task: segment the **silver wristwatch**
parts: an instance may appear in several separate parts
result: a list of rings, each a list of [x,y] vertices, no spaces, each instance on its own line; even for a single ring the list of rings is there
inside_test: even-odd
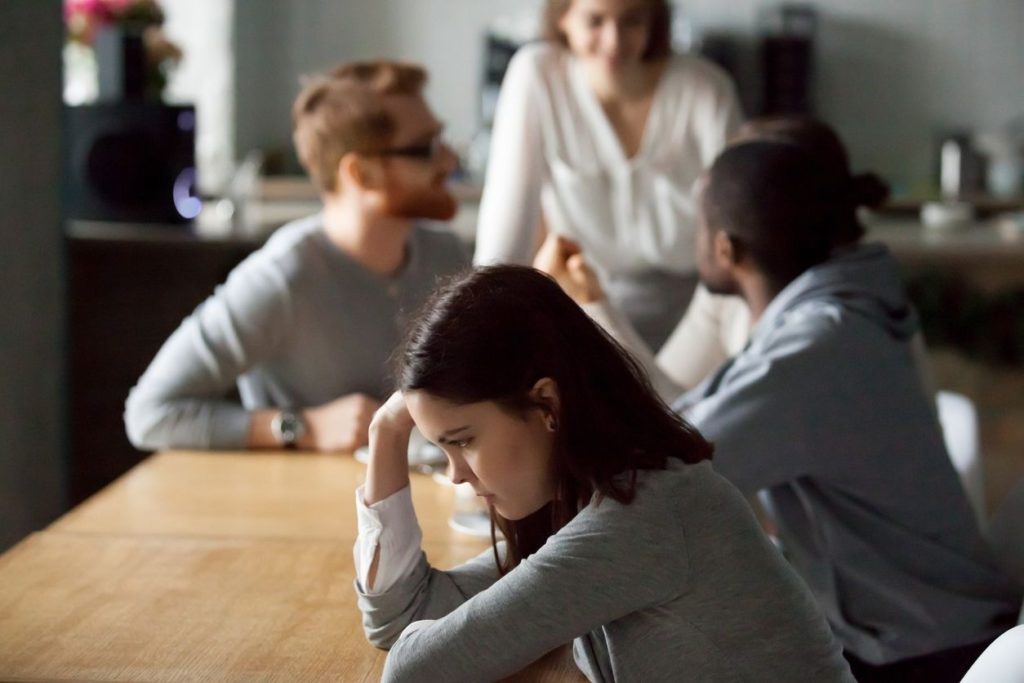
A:
[[[294,448],[299,440],[304,436],[307,430],[306,424],[301,414],[288,410],[282,410],[273,419],[271,423],[271,430],[274,437],[284,448]]]

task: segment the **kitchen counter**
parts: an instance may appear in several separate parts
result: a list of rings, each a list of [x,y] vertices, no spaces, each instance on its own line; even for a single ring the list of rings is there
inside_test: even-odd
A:
[[[868,228],[867,239],[880,241],[889,246],[895,256],[908,271],[934,270],[950,276],[959,276],[980,289],[990,291],[1024,287],[1024,218],[996,217],[981,221],[975,221],[958,228],[940,229],[925,227],[917,218],[896,218],[875,214],[865,221]]]

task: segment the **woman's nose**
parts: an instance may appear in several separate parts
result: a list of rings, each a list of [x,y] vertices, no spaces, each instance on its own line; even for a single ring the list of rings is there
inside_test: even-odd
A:
[[[601,39],[602,47],[605,52],[612,53],[618,49],[618,45],[620,41],[620,29],[617,23],[613,21],[607,21],[602,28],[601,35]]]
[[[449,456],[448,469],[447,475],[454,484],[461,484],[470,481],[473,477],[472,471],[465,462],[465,461],[459,458]]]

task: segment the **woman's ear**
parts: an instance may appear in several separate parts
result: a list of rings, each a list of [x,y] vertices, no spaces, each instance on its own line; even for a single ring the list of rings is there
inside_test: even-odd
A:
[[[547,376],[538,380],[532,388],[529,394],[530,398],[538,405],[544,413],[549,430],[554,431],[557,427],[560,410],[560,398],[557,383]]]

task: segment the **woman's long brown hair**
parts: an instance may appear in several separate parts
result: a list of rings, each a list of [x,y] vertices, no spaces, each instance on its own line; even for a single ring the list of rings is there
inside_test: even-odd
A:
[[[609,497],[625,505],[634,500],[638,470],[664,469],[670,457],[692,464],[712,457],[712,446],[656,396],[642,368],[568,297],[552,279],[529,267],[502,265],[476,269],[451,281],[433,296],[412,326],[397,357],[399,388],[404,391],[422,391],[460,405],[491,400],[513,415],[524,416],[528,410],[541,408],[529,395],[538,379],[551,377],[560,393],[553,463],[556,492],[549,504],[523,520],[506,520],[492,510],[492,535],[499,572],[505,573],[529,556],[595,498]],[[507,540],[505,558],[498,557],[495,526]]]

